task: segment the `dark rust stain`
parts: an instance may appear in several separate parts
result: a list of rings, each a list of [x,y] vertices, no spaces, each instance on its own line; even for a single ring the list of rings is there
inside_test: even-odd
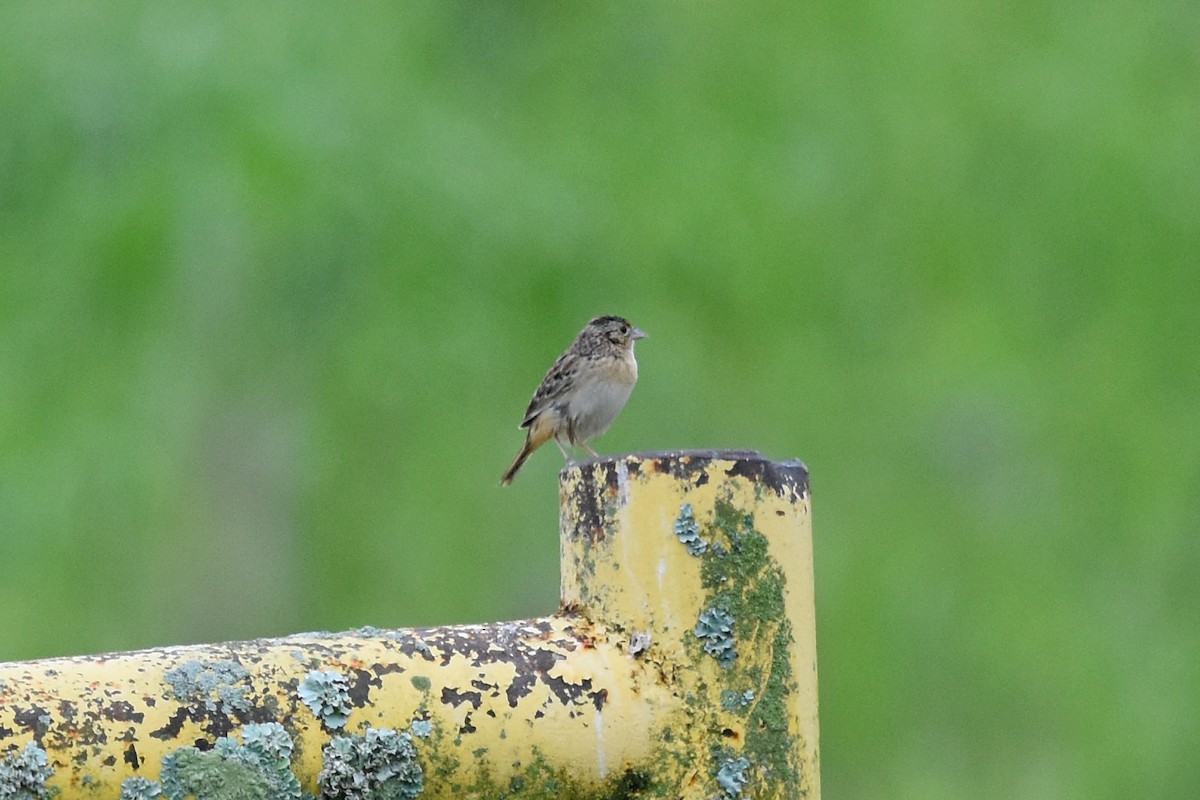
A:
[[[465,717],[463,725],[459,728],[459,734],[467,734],[476,732],[477,728],[472,724],[470,711],[468,712]]]
[[[14,722],[26,730],[34,733],[34,738],[40,745],[42,733],[40,719],[48,715],[47,709],[34,705],[28,708],[14,707],[13,718]]]
[[[116,721],[142,723],[144,719],[144,714],[135,710],[134,706],[127,701],[117,701],[102,709],[101,713],[103,717],[111,721]]]
[[[734,463],[726,472],[727,477],[742,476],[754,482],[761,482],[780,496],[797,499],[809,492],[809,477],[807,467],[799,460],[776,462],[753,450],[680,450],[660,452],[642,452],[593,460],[577,467],[564,470],[564,475],[578,468],[580,480],[570,500],[581,521],[587,523],[586,527],[604,529],[604,501],[616,491],[619,465],[623,464],[629,475],[638,475],[644,470],[654,473],[665,474],[696,487],[706,484],[710,479],[709,471],[714,461],[729,461]]]
[[[166,725],[161,728],[151,732],[150,736],[164,741],[178,737],[182,730],[182,728],[189,715],[188,708],[184,706],[177,709],[168,721]]]
[[[542,681],[547,685],[562,705],[574,705],[580,702],[584,702],[582,698],[592,696],[592,681],[589,677],[577,684],[569,682],[560,676],[542,676]]]
[[[372,665],[372,670],[376,676],[380,676],[391,673],[401,673],[405,671],[405,668],[399,664],[386,664],[376,663]]]
[[[586,538],[589,542],[594,544],[604,539],[606,534],[605,525],[606,517],[602,486],[607,486],[609,477],[615,482],[615,471],[610,462],[602,462],[595,465],[590,473],[581,471],[581,480],[576,484],[570,497],[565,498],[570,505],[575,525],[572,535],[577,538]],[[597,481],[596,474],[597,469],[605,472],[604,477]]]
[[[607,700],[608,694],[607,689],[601,689],[589,693],[588,695],[592,700],[597,712],[602,711],[604,705]]]
[[[754,483],[761,483],[767,486],[777,495],[794,502],[809,493],[809,475],[806,465],[798,460],[783,462],[773,462],[760,457],[756,459],[746,458],[737,460],[726,472],[729,477],[740,476]]]
[[[354,681],[348,690],[351,702],[356,707],[363,707],[368,704],[370,690],[372,686],[378,687],[382,686],[382,681],[365,670],[354,670]]]
[[[132,767],[135,772],[140,768],[140,762],[135,745],[131,742],[124,752],[123,760]]]
[[[510,707],[516,707],[519,700],[529,694],[533,686],[537,681],[537,675],[533,673],[526,673],[517,675],[507,689],[506,694]]]
[[[443,687],[441,698],[442,703],[456,707],[464,702],[470,702],[473,709],[478,709],[482,703],[482,697],[480,692],[474,691],[460,691],[452,687]]]
[[[105,766],[110,767],[114,766],[116,762],[116,758],[114,755],[110,755],[104,758],[102,762]]]

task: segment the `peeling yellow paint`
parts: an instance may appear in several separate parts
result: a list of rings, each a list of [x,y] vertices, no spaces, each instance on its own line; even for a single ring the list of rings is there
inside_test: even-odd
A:
[[[117,798],[126,777],[158,778],[164,758],[184,747],[211,748],[222,736],[238,740],[247,723],[280,722],[294,741],[291,767],[307,792],[319,793],[324,749],[334,737],[379,728],[411,733],[423,774],[422,797],[546,796],[819,797],[815,639],[809,498],[803,465],[771,463],[757,454],[695,451],[601,459],[565,469],[561,477],[562,611],[551,617],[517,622],[392,631],[376,629],[0,665],[0,753],[33,741],[46,750],[54,774],[47,783],[71,797]],[[694,556],[674,531],[684,504],[690,504],[704,553]]]

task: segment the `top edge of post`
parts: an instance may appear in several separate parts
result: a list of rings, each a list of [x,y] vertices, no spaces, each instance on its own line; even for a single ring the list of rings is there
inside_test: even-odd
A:
[[[585,478],[590,469],[598,467],[607,473],[622,465],[634,472],[646,471],[669,474],[687,482],[696,484],[709,481],[709,467],[715,462],[732,464],[723,471],[727,477],[740,476],[752,481],[764,483],[780,495],[790,494],[805,496],[809,494],[809,471],[804,462],[798,459],[774,461],[756,450],[742,449],[682,449],[661,451],[647,451],[591,457],[568,464],[560,473],[560,481],[576,473]]]

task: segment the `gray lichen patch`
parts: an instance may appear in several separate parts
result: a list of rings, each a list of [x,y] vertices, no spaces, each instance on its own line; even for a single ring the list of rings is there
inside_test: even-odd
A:
[[[326,727],[336,729],[344,727],[351,712],[350,684],[344,676],[336,671],[311,670],[297,688],[298,697],[322,723]]]
[[[336,737],[323,749],[323,767],[318,777],[323,797],[332,800],[411,800],[419,796],[424,788],[424,770],[417,757],[417,752],[410,735],[387,728],[369,728],[361,735]]]
[[[689,503],[683,503],[680,512],[673,524],[673,529],[676,536],[687,548],[689,554],[693,556],[699,556],[704,554],[708,548],[708,544],[700,535],[699,526],[694,516],[693,506]]]
[[[29,742],[23,748],[11,750],[0,756],[0,800],[41,800],[52,795],[46,787],[46,782],[54,773],[54,769],[50,766],[47,752],[34,742]]]
[[[175,699],[186,704],[202,706],[209,714],[236,712],[243,715],[248,713],[252,705],[248,697],[250,673],[246,668],[232,660],[209,661],[191,660],[165,673],[164,680],[171,688]]]
[[[716,782],[729,798],[738,798],[748,781],[747,770],[751,765],[751,761],[744,757],[726,759],[720,763],[716,776]]]
[[[139,776],[126,779],[122,782],[120,800],[157,800],[163,796],[161,783]]]
[[[704,651],[709,655],[715,658],[722,667],[727,668],[731,666],[738,656],[733,630],[735,619],[726,610],[713,606],[700,613],[698,622],[693,632],[696,637],[702,640]]]

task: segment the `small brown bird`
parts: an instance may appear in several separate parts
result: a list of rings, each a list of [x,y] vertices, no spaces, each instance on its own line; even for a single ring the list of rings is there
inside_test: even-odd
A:
[[[607,430],[625,405],[637,380],[638,371],[633,344],[647,335],[620,316],[601,316],[590,321],[578,335],[568,350],[555,361],[533,396],[520,427],[528,429],[525,443],[500,482],[508,485],[528,457],[552,437],[567,461],[571,460],[563,442],[582,447],[594,456],[598,454],[586,443]]]

